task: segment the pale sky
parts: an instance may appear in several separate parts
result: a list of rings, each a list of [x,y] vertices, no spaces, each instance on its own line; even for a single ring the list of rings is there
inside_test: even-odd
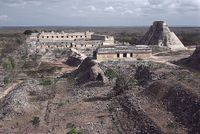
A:
[[[200,26],[200,0],[0,0],[0,26],[147,26],[151,25],[153,21],[158,20],[162,20],[166,21],[169,25],[174,26]]]

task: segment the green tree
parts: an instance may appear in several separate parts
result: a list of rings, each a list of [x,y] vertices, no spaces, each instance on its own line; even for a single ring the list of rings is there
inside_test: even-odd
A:
[[[26,35],[30,35],[34,32],[31,30],[25,30],[24,33]]]
[[[14,59],[11,57],[4,59],[2,63],[3,68],[7,70],[11,70],[15,69],[16,64]]]
[[[2,67],[9,72],[8,76],[5,78],[4,79],[4,84],[8,84],[8,83],[13,81],[15,77],[16,73],[15,70],[16,64],[15,60],[11,57],[3,59],[2,63]]]
[[[137,83],[132,77],[126,76],[121,74],[120,76],[119,74],[116,80],[116,81],[114,88],[115,92],[116,90],[117,95],[118,95],[124,92],[125,91],[130,90],[134,89],[133,88]]]

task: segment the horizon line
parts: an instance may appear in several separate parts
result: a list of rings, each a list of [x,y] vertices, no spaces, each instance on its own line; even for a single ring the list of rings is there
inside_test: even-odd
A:
[[[4,25],[6,26],[0,26],[0,28],[4,28],[15,27],[20,27],[18,28],[22,27],[20,28],[27,27],[98,27],[96,28],[101,27],[149,27],[152,25],[120,25],[122,26],[118,25],[105,25],[99,26],[101,25],[97,26],[99,25],[90,25],[92,26],[86,25],[12,25],[8,26]],[[200,27],[200,25],[169,25],[171,26],[167,25],[170,27]]]

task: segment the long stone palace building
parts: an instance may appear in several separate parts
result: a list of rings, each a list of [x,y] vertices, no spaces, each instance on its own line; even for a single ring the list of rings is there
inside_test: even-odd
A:
[[[33,33],[30,37],[30,42],[31,42],[35,43],[37,47],[41,48],[45,47],[44,48],[65,47],[82,48],[86,48],[97,47],[101,45],[107,45],[114,44],[114,37],[105,35],[95,34],[92,32],[87,31],[85,32],[66,33],[64,32],[57,32],[51,31],[53,32],[49,32]]]
[[[51,31],[53,32],[48,32],[34,33],[31,35],[29,39],[32,44],[38,49],[46,49],[44,50],[59,48],[59,49],[66,48],[87,49],[91,49],[93,52],[93,58],[94,58],[99,61],[118,60],[134,60],[139,58],[143,59],[147,58],[151,56],[152,51],[148,46],[142,45],[133,46],[131,45],[116,45],[115,41],[113,36],[96,34],[93,32],[85,31],[87,32],[64,33],[66,32],[55,32]]]

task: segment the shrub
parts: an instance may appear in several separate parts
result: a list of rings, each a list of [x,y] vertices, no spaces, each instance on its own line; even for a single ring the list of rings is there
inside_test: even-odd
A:
[[[105,74],[109,79],[113,79],[118,77],[118,76],[117,72],[112,69],[111,70],[110,68],[106,70]]]
[[[116,94],[120,94],[127,90],[129,90],[134,89],[132,88],[136,85],[136,81],[133,79],[129,77],[122,75],[121,75],[117,77],[116,82],[114,88],[114,90],[118,93]]]
[[[145,65],[141,65],[137,67],[136,69],[135,78],[139,81],[137,82],[141,85],[147,84],[148,81],[152,79],[151,72],[150,71],[150,67]]]
[[[76,126],[72,123],[68,123],[66,127],[69,128],[74,128]]]
[[[65,104],[63,102],[59,102],[58,105],[60,107],[61,107]]]
[[[49,68],[45,71],[48,73],[54,73],[57,69],[61,69],[57,67],[52,67],[50,68]]]
[[[173,129],[177,129],[177,124],[173,122],[171,122],[167,124],[167,127]]]
[[[39,126],[40,120],[40,118],[38,117],[34,117],[32,121],[31,120],[32,124],[32,125],[37,126]]]
[[[37,53],[30,55],[30,59],[33,61],[37,62],[42,56],[37,54]]]
[[[10,78],[9,77],[5,77],[3,80],[4,84],[6,84],[10,83]]]
[[[77,130],[76,127],[74,127],[66,134],[83,134]]]
[[[11,57],[7,58],[9,59],[12,69],[14,69],[16,65],[15,60]]]
[[[52,84],[54,82],[50,79],[42,79],[42,82],[41,80],[40,85],[47,86]]]
[[[34,96],[37,95],[36,91],[30,91],[29,94],[30,96]]]
[[[8,57],[10,58],[7,58],[2,61],[2,65],[4,69],[9,70],[11,70],[15,68],[16,64],[15,65],[15,61],[12,57]]]

